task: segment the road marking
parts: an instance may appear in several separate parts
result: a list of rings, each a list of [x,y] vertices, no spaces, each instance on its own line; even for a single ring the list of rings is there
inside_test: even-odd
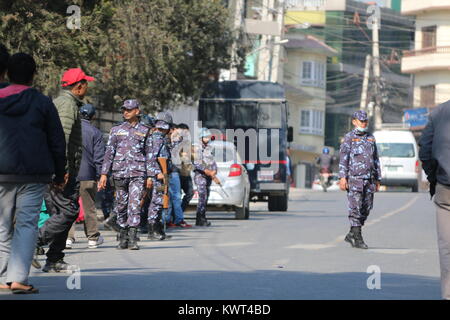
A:
[[[419,249],[371,249],[369,248],[368,252],[373,253],[392,254],[405,254],[416,253],[420,253],[422,254],[427,252],[427,250]]]
[[[329,242],[321,244],[306,244],[302,243],[286,247],[287,248],[297,249],[312,250],[316,250],[325,249],[337,246],[340,243],[344,241],[346,234],[340,236]],[[408,209],[410,207],[416,202],[420,195],[416,195],[414,198],[409,201],[403,206],[397,209],[387,213],[380,217],[369,222],[364,226],[370,226],[378,223],[383,220],[393,216]],[[398,250],[391,249],[393,250],[401,254]],[[380,250],[385,250],[383,249],[377,249]],[[372,250],[377,250],[376,248]],[[385,249],[388,250],[390,249]]]
[[[332,247],[336,246],[335,245],[325,244],[297,244],[287,247],[288,248],[296,249],[313,250],[324,249]]]
[[[216,244],[216,246],[224,247],[235,246],[245,246],[254,244],[254,242],[231,242],[229,243],[224,243]]]

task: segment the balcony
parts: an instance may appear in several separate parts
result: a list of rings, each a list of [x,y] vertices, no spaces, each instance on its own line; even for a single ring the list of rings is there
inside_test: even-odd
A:
[[[443,46],[439,47],[432,47],[416,50],[404,51],[402,61],[402,73],[415,73],[423,71],[442,70],[450,70],[450,46]]]
[[[425,12],[435,11],[448,9],[450,11],[450,2],[447,0],[429,0],[425,1],[409,0],[403,0],[402,3],[401,13],[404,15],[418,15]]]

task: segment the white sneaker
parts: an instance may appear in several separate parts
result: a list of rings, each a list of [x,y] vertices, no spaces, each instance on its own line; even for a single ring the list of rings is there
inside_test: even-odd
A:
[[[72,246],[75,241],[76,240],[70,239],[68,238],[66,241],[66,245],[65,249],[72,249]]]
[[[88,248],[96,248],[104,242],[104,238],[100,235],[97,240],[89,240],[88,243]]]

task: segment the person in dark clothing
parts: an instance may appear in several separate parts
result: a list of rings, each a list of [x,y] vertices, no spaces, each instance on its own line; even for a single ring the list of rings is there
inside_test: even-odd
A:
[[[45,200],[51,216],[39,231],[40,235],[38,245],[49,244],[49,249],[46,254],[47,258],[46,264],[42,270],[45,272],[70,272],[77,267],[67,264],[63,259],[68,233],[72,225],[77,218],[79,213],[79,183],[77,180],[82,154],[82,136],[81,121],[79,113],[79,108],[84,104],[82,100],[87,93],[88,81],[93,81],[94,78],[87,76],[80,68],[68,69],[63,75],[62,80],[62,85],[63,89],[58,97],[53,101],[56,107],[63,126],[66,141],[67,145],[66,149],[67,161],[66,167],[67,173],[65,177],[66,184],[61,193],[54,190],[48,190],[50,196]]]
[[[436,207],[436,218],[438,241],[439,254],[441,277],[441,290],[442,298],[446,300],[450,300],[450,160],[450,100],[433,108],[430,114],[428,122],[419,141],[420,150],[419,157],[422,162],[422,166],[430,183],[430,193],[434,200]]]
[[[95,203],[95,199],[97,191],[97,181],[99,180],[101,168],[105,151],[105,143],[103,140],[102,132],[91,124],[96,112],[95,107],[90,104],[85,104],[80,109],[82,128],[83,150],[79,173],[77,179],[80,183],[80,195],[84,212],[84,229],[88,242],[88,247],[92,249],[97,247],[102,244],[104,240],[98,229],[97,218]],[[75,228],[72,224],[66,244],[66,248],[70,247],[75,240]]]
[[[5,76],[6,74],[8,61],[10,56],[5,46],[1,44],[0,45],[0,89],[5,87],[9,84],[6,81]]]
[[[65,152],[66,146],[63,129],[56,108],[50,99],[31,87],[36,69],[35,61],[29,54],[19,53],[12,56],[8,62],[8,78],[12,84],[0,89],[0,148],[1,152],[0,163],[0,291],[6,291],[10,290],[14,293],[35,293],[39,291],[27,282],[37,238],[39,214],[46,185],[52,183],[52,189],[62,190],[64,183],[66,156]]]
[[[193,183],[192,179],[191,174],[193,167],[191,159],[191,148],[190,133],[188,125],[182,123],[177,126],[181,131],[183,138],[182,146],[180,154],[181,165],[180,174],[180,179],[181,189],[183,190],[184,194],[181,205],[183,212],[184,212],[192,199],[194,195]]]

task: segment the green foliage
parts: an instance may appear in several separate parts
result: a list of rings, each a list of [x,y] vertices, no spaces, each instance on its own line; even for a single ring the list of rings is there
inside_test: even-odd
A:
[[[234,38],[229,22],[229,12],[220,0],[179,0],[123,1],[115,0],[93,1],[71,0],[67,1],[4,0],[0,2],[0,42],[6,45],[12,52],[27,52],[33,55],[38,65],[38,73],[35,83],[37,87],[47,94],[54,95],[58,92],[62,73],[69,68],[80,67],[88,74],[97,78],[89,93],[104,108],[115,110],[122,100],[136,97],[144,104],[146,111],[164,108],[171,103],[197,97],[205,83],[222,68],[229,68],[231,61],[230,49]],[[66,25],[67,19],[70,15],[66,13],[67,7],[74,4],[81,7],[81,29],[69,30]],[[246,53],[241,49],[241,57]]]

